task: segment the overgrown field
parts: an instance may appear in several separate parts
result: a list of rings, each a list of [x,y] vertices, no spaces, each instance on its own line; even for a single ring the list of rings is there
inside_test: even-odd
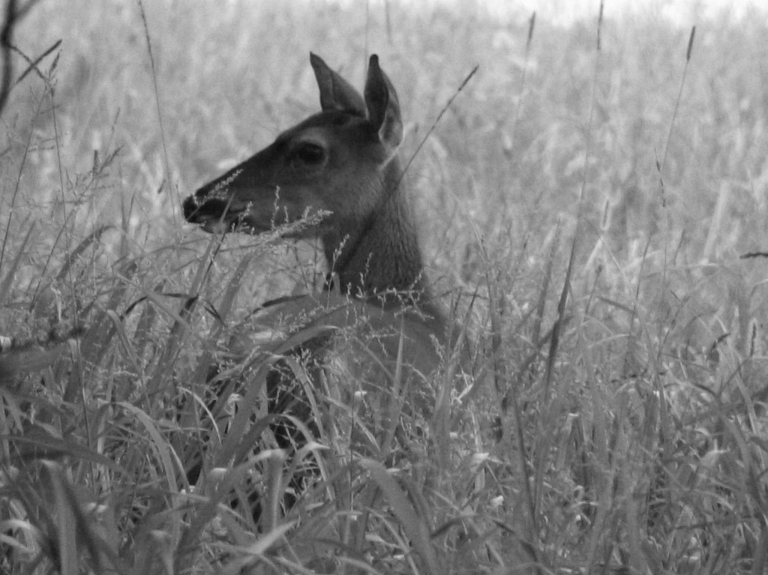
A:
[[[489,19],[476,7],[419,9],[378,1],[341,7],[331,2],[172,1],[35,2],[13,30],[13,88],[0,120],[0,332],[14,347],[0,355],[0,573],[357,573],[611,573],[744,574],[768,571],[768,368],[765,331],[768,311],[768,24],[765,14],[733,23],[698,21],[696,31],[674,27],[649,11],[621,21],[606,18],[559,28],[542,21],[509,23]],[[435,290],[465,329],[472,356],[462,373],[449,361],[432,383],[436,395],[448,391],[447,409],[404,426],[384,418],[354,423],[330,385],[314,390],[317,427],[300,455],[323,469],[304,489],[285,497],[305,472],[302,461],[276,449],[258,394],[271,361],[254,350],[246,365],[231,361],[225,374],[250,383],[213,408],[206,378],[227,359],[228,334],[259,302],[316,288],[318,246],[231,234],[221,241],[182,221],[181,199],[272,141],[279,132],[319,109],[310,49],[361,89],[369,54],[375,53],[397,89],[406,123],[404,145],[424,253]],[[352,424],[386,449],[358,454],[349,436]],[[256,490],[261,513],[252,513]]]

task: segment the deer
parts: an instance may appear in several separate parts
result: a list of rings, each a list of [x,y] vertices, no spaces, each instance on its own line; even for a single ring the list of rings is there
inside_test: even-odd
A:
[[[272,348],[272,353],[297,355],[308,350],[319,359],[321,373],[324,358],[341,356],[351,369],[351,381],[364,381],[365,392],[383,389],[399,398],[400,413],[409,411],[429,418],[437,402],[428,382],[457,344],[460,334],[432,293],[427,279],[416,225],[398,152],[404,133],[399,100],[391,80],[380,67],[377,54],[370,57],[363,95],[313,52],[309,59],[319,88],[321,110],[278,135],[273,143],[196,191],[182,202],[185,220],[211,233],[279,234],[289,240],[320,239],[327,272],[322,293],[284,297],[262,305],[257,323],[268,327],[289,317],[288,324],[300,318],[289,334]],[[248,337],[252,322],[244,330],[236,329],[229,349],[245,357],[254,344]],[[309,377],[315,385],[319,376],[317,369]],[[285,370],[274,381],[293,376]]]
[[[321,111],[280,134],[272,144],[197,190],[183,201],[184,219],[210,232],[223,231],[256,234],[269,233],[283,225],[308,222],[305,226],[288,227],[283,237],[296,240],[320,238],[325,262],[334,280],[342,297],[332,297],[330,289],[320,296],[304,296],[281,302],[295,313],[321,305],[330,311],[319,320],[335,328],[346,327],[350,315],[365,314],[373,328],[395,328],[396,334],[383,340],[379,353],[386,364],[397,358],[401,337],[405,344],[400,352],[402,362],[426,377],[440,365],[440,348],[450,344],[449,324],[444,311],[436,301],[427,282],[417,230],[397,152],[403,138],[403,125],[398,97],[390,78],[380,69],[378,55],[371,55],[363,96],[321,58],[311,52],[310,61],[320,92]],[[356,313],[350,314],[351,301]]]

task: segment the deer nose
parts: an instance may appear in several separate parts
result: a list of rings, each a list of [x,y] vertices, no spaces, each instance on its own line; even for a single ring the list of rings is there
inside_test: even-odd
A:
[[[184,200],[183,205],[183,213],[185,220],[195,224],[196,217],[199,211],[199,206],[195,196],[191,195]]]

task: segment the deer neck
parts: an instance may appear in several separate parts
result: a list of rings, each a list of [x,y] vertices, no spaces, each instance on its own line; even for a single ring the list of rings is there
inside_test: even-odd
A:
[[[416,229],[401,178],[401,173],[398,162],[394,160],[382,171],[382,192],[379,202],[364,220],[343,227],[343,235],[335,233],[323,237],[325,256],[332,271],[338,275],[341,291],[355,297],[371,297],[372,301],[378,298],[386,308],[390,304],[401,305],[405,302],[423,307],[430,301]]]

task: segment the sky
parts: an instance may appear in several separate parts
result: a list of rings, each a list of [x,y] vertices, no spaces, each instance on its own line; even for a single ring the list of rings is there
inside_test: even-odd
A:
[[[615,15],[621,17],[631,17],[632,13],[645,12],[657,13],[676,24],[686,27],[697,23],[699,17],[716,18],[728,12],[731,17],[737,19],[745,17],[750,8],[757,8],[768,18],[768,3],[764,0],[605,0],[604,9],[606,15]],[[599,9],[599,0],[514,0],[513,2],[497,0],[484,0],[496,10],[502,9],[503,5],[515,3],[525,5],[528,11],[537,10],[537,14],[555,19],[568,19],[589,18],[595,16]]]
[[[604,13],[605,17],[630,18],[637,13],[656,14],[679,26],[686,27],[696,24],[703,18],[718,18],[727,13],[730,18],[736,19],[744,18],[752,8],[768,20],[768,0],[604,0]],[[576,20],[595,18],[598,12],[600,0],[429,0],[430,3],[451,4],[463,4],[468,2],[485,7],[493,14],[501,18],[515,17],[527,19],[535,9],[537,16],[565,26]],[[426,0],[400,0],[406,2],[410,1],[416,5],[421,4]]]

